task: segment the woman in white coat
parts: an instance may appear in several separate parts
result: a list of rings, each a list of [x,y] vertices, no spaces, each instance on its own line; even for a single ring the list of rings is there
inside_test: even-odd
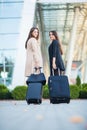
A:
[[[30,31],[27,39],[25,44],[26,52],[26,58],[25,71],[25,75],[26,77],[32,75],[30,74],[34,73],[34,68],[36,67],[37,68],[42,67],[42,59],[40,45],[38,41],[39,37],[39,31],[37,27],[32,27]]]

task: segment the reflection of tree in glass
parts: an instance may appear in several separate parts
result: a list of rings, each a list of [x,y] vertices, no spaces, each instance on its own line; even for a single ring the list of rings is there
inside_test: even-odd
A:
[[[6,57],[5,58],[6,63],[5,61],[6,65],[6,70],[8,73],[8,77],[12,77],[13,67],[14,65],[12,60]]]
[[[7,57],[3,55],[1,55],[2,60],[0,60],[0,77],[2,80],[1,72],[5,73],[4,72],[4,71],[7,73],[6,82],[9,82],[10,84],[12,77],[14,64],[13,61],[11,57]],[[5,70],[4,69],[5,66]]]

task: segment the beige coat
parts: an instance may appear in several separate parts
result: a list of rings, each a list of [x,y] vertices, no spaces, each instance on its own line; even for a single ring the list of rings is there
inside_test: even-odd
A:
[[[25,71],[25,76],[29,76],[30,74],[34,73],[34,69],[36,62],[38,62],[40,67],[42,67],[42,58],[41,53],[40,46],[36,39],[34,38],[30,38],[27,44],[26,54],[26,58]]]

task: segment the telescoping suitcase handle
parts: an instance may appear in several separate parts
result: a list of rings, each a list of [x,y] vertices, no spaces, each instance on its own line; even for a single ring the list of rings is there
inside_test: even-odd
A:
[[[59,76],[62,75],[66,74],[65,73],[65,71],[63,71],[61,72],[60,70],[60,73],[58,68],[58,72]],[[54,77],[54,69],[52,69],[52,73]]]

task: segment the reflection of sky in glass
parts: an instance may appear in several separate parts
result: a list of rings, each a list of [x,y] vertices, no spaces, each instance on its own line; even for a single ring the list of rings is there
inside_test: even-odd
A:
[[[14,0],[16,1],[11,0],[9,1],[4,0],[0,1],[0,49],[5,49],[3,48],[7,49],[11,48],[10,49],[16,48],[18,40],[20,25],[21,15],[22,13],[23,1],[19,0]]]

